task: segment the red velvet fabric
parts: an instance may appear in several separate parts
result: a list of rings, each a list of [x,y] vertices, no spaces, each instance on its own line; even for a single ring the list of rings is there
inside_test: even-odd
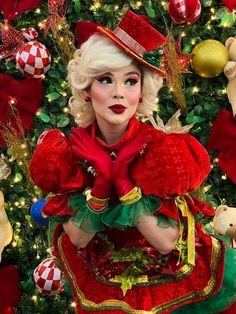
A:
[[[222,0],[223,4],[231,11],[233,11],[233,10],[236,5],[236,0]]]
[[[215,256],[214,262],[211,263],[212,253],[212,238],[201,231],[200,224],[197,228],[199,234],[196,245],[197,255],[196,266],[190,273],[180,279],[176,279],[174,273],[172,273],[172,279],[166,276],[164,281],[161,276],[156,284],[147,286],[145,285],[138,286],[129,290],[124,297],[120,288],[110,282],[106,284],[95,279],[91,266],[81,257],[84,253],[78,254],[76,247],[72,245],[67,235],[60,234],[62,233],[59,225],[54,235],[54,254],[59,260],[63,269],[72,287],[74,297],[77,307],[77,313],[101,313],[118,314],[134,310],[149,311],[155,308],[156,311],[161,309],[161,313],[166,314],[175,309],[189,303],[196,302],[216,293],[221,287],[224,262],[224,245],[217,240],[220,250]],[[213,288],[211,292],[208,289],[208,296],[203,296],[201,292],[208,284],[212,276]],[[121,242],[121,238],[128,239],[125,235],[125,231],[120,231],[120,236],[116,239]]]
[[[11,75],[0,73],[0,83],[1,87],[0,92],[0,123],[4,125],[11,124],[12,128],[16,128],[16,136],[18,128],[14,112],[18,113],[19,116],[22,122],[23,127],[26,131],[32,126],[33,116],[37,111],[41,105],[43,89],[42,81],[37,79],[15,80]],[[0,145],[4,146],[5,144],[1,135],[0,138]],[[13,105],[10,104],[11,100],[15,102]]]
[[[38,7],[42,1],[43,0],[6,0],[8,1],[3,0],[1,1],[0,2],[0,8],[2,12],[3,12],[6,19],[11,20],[17,17],[20,13],[25,11],[34,9]]]
[[[14,308],[20,301],[21,294],[20,281],[20,275],[18,271],[16,266],[12,265],[8,265],[10,266],[4,266],[0,268],[0,313],[3,314],[14,314],[15,312]]]
[[[153,130],[153,139],[152,143],[148,144],[145,152],[132,168],[131,175],[137,184],[137,185],[142,187],[142,191],[147,195],[153,194],[159,197],[165,198],[172,197],[179,195],[183,195],[194,190],[200,186],[202,182],[206,179],[210,171],[210,161],[208,153],[200,143],[193,137],[187,134],[163,134],[159,135],[156,130]]]
[[[208,140],[207,148],[209,151],[214,150],[218,151],[219,153],[217,156],[218,162],[217,162],[220,169],[228,175],[229,179],[231,179],[233,183],[236,183],[236,164],[235,160],[236,156],[236,120],[234,120],[232,112],[222,109],[216,119],[212,126],[211,132],[210,132]]]

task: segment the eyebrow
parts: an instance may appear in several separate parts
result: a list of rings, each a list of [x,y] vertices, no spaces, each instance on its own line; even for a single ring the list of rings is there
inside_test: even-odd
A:
[[[139,76],[141,76],[141,74],[135,71],[131,71],[126,73],[125,72],[125,76],[134,75],[132,74]],[[106,72],[102,74],[100,75],[106,75],[115,76],[110,72]]]

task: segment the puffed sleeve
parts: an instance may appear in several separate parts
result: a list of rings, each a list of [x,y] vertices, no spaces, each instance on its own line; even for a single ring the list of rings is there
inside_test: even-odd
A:
[[[68,139],[58,130],[50,130],[40,137],[38,145],[34,153],[29,166],[31,176],[36,185],[41,188],[44,192],[48,193],[51,192],[59,194],[82,189],[88,184],[88,179],[85,170],[77,163],[76,158],[71,151]]]
[[[152,135],[153,141],[147,145],[144,153],[133,166],[132,171],[132,178],[141,189],[144,194],[149,195],[155,195],[166,201],[163,204],[161,211],[166,206],[166,211],[169,212],[168,216],[177,219],[177,215],[176,217],[170,214],[170,213],[174,206],[174,197],[186,195],[187,193],[195,191],[203,182],[207,177],[211,169],[209,156],[206,150],[201,143],[197,141],[194,137],[188,134],[182,134],[172,133],[168,134],[155,130],[154,130]],[[193,211],[197,213],[199,211],[193,208]],[[206,212],[210,210],[206,205]],[[170,207],[169,203],[173,203]]]

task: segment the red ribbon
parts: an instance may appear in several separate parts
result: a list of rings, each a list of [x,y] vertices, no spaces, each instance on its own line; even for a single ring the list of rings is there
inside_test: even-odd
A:
[[[0,1],[0,9],[3,13],[6,19],[11,20],[17,17],[20,13],[25,11],[34,9],[38,7],[42,0],[4,0]]]
[[[50,16],[45,20],[43,28],[46,35],[50,28],[53,32],[57,32],[56,31],[58,27],[62,22],[64,18],[64,16],[67,6],[67,0],[49,0],[48,3],[48,11],[50,14]]]

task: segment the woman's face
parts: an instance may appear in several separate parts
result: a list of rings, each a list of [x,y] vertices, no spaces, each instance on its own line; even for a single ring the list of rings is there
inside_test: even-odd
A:
[[[135,65],[131,65],[120,70],[104,73],[95,77],[95,78],[90,88],[87,92],[91,98],[92,104],[98,124],[101,126],[101,124],[108,126],[120,125],[126,126],[131,118],[135,113],[141,96],[141,70]]]

